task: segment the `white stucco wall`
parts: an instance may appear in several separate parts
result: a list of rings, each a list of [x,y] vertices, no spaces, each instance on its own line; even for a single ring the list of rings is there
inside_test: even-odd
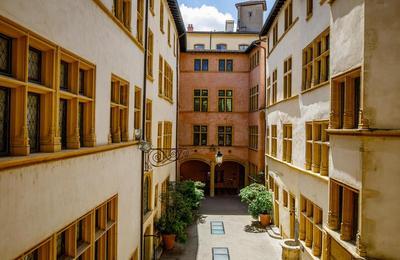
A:
[[[0,220],[8,226],[0,230],[0,235],[6,239],[0,240],[0,259],[8,259],[16,257],[67,225],[112,196],[118,193],[118,259],[128,259],[139,244],[140,238],[140,190],[141,174],[140,153],[136,146],[101,153],[47,163],[0,172]],[[22,26],[89,61],[96,65],[96,122],[95,126],[97,145],[106,145],[108,141],[110,118],[110,85],[112,73],[130,82],[129,111],[129,139],[133,140],[134,86],[143,87],[143,53],[134,43],[94,1],[20,0],[5,0],[0,2],[0,14]],[[154,34],[153,72],[154,82],[147,80],[147,91],[146,96],[152,100],[153,111],[152,124],[152,139],[155,146],[157,139],[157,122],[166,120],[173,122],[173,140],[172,147],[175,147],[176,105],[176,94],[177,84],[176,61],[172,44],[174,32],[178,40],[175,24],[165,0],[165,34],[161,34],[159,27],[159,0],[155,0],[155,16],[149,15],[149,26]],[[160,53],[168,62],[174,72],[173,105],[158,97],[158,59]],[[175,163],[164,167],[154,169],[153,185],[164,180],[169,174],[171,180],[175,180]],[[136,36],[136,1],[132,1],[132,35]],[[167,42],[167,17],[171,23],[171,48]],[[100,0],[111,11],[113,4],[111,0]]]
[[[271,133],[271,125],[277,125],[277,158],[282,161],[283,124],[292,124],[292,165],[305,170],[305,125],[306,121],[329,119],[330,95],[329,84],[308,92],[301,94],[302,76],[302,50],[308,45],[321,33],[329,27],[329,6],[325,4],[320,6],[319,1],[315,1],[313,15],[307,22],[305,11],[305,1],[293,1],[293,19],[295,23],[279,42],[267,59],[267,78],[270,77],[272,86],[272,72],[277,68],[277,102],[281,101],[283,97],[283,67],[285,58],[292,57],[292,96],[299,96],[272,106],[266,110],[266,121]],[[282,202],[282,188],[296,196],[296,214],[297,222],[299,217],[300,195],[307,197],[323,210],[323,223],[327,222],[328,206],[328,181],[306,174],[271,159],[267,159],[268,168],[280,186],[280,198]],[[280,204],[280,222],[284,234],[288,236],[290,232],[289,211]],[[278,39],[284,32],[284,6],[278,16]],[[270,44],[272,41],[272,35],[270,35]]]

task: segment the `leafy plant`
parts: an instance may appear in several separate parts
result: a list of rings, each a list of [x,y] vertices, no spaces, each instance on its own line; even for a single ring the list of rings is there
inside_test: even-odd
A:
[[[161,232],[163,234],[175,234],[178,241],[184,243],[182,242],[186,242],[187,238],[186,227],[187,227],[186,223],[185,223],[178,218],[176,214],[176,211],[169,209],[160,217],[156,223],[157,230]]]
[[[200,182],[188,181],[182,181],[184,182],[177,183],[176,186],[176,191],[181,194],[185,196],[184,197],[190,204],[192,209],[198,209],[200,205],[200,201],[204,199],[204,190],[203,190],[205,186],[204,184]]]
[[[260,214],[270,214],[272,213],[273,205],[273,197],[271,192],[267,191],[262,191],[257,194],[257,195],[255,199],[250,203],[248,209],[249,213],[253,218],[257,219]]]
[[[267,188],[263,185],[257,183],[253,183],[253,184],[247,186],[241,189],[239,195],[241,199],[241,201],[247,203],[245,204],[250,204],[253,200],[257,198],[258,194],[262,192],[267,192]]]

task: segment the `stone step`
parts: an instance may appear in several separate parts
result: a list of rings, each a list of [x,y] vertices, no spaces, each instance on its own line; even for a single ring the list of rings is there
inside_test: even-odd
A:
[[[266,229],[269,236],[276,239],[282,239],[282,237],[281,237],[279,228],[273,225],[271,225],[266,228]]]

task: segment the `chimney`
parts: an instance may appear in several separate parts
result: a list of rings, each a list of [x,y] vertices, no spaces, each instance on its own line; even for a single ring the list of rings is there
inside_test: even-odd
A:
[[[225,31],[228,32],[233,32],[234,28],[234,20],[226,20]]]
[[[194,30],[193,24],[188,24],[187,29],[188,32],[193,32]]]

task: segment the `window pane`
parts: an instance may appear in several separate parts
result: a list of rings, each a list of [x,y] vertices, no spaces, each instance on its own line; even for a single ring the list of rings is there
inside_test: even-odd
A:
[[[203,98],[202,101],[202,112],[207,112],[208,110],[208,99],[207,98]]]
[[[202,90],[202,96],[208,96],[208,90]]]
[[[193,135],[193,145],[199,145],[200,144],[199,135],[200,134],[196,133]]]
[[[225,97],[225,90],[219,90],[218,93],[218,95],[223,97],[224,95]]]
[[[207,132],[207,126],[201,126],[201,132]]]
[[[228,72],[232,72],[233,70],[233,60],[227,60],[227,64],[226,69]]]
[[[61,140],[61,145],[64,150],[67,146],[67,100],[63,99],[60,99],[59,110],[59,128]]]
[[[204,59],[203,61],[202,59],[202,71],[208,71],[208,59]]]
[[[199,59],[195,59],[194,64],[194,70],[196,71],[200,71],[201,67],[200,69],[201,65],[201,60]]]
[[[79,126],[80,142],[80,146],[83,147],[84,145],[84,103],[79,103],[79,109],[78,118]]]
[[[207,145],[207,134],[205,133],[206,134],[201,134],[201,145]]]
[[[232,100],[231,98],[227,98],[226,101],[226,112],[232,112]]]
[[[199,112],[200,110],[200,98],[194,98],[194,111]]]
[[[232,95],[232,90],[226,90],[226,96],[231,97]]]
[[[67,91],[68,91],[68,63],[61,61],[60,68],[60,89]]]
[[[218,104],[218,108],[219,112],[224,112],[225,110],[225,100],[224,98],[220,98]]]
[[[42,55],[41,51],[31,47],[29,48],[28,63],[28,79],[31,81],[39,83],[41,82],[41,65]]]
[[[224,145],[231,146],[232,144],[232,134],[228,133],[226,135],[226,144]]]
[[[7,154],[8,151],[9,137],[9,90],[5,88],[0,88],[0,154]]]
[[[0,35],[0,73],[5,74],[11,74],[11,54],[12,42],[11,38],[8,37],[1,34]]]
[[[40,97],[38,94],[30,93],[28,94],[27,115],[27,123],[29,140],[30,150],[31,153],[36,152],[38,152],[40,148],[40,134],[39,130],[40,122]]]
[[[201,94],[200,90],[194,90],[194,95],[196,96],[200,96],[200,92]]]
[[[65,255],[65,240],[66,231],[65,231],[58,235],[57,240],[57,259],[58,259]]]
[[[220,61],[219,59],[219,71],[225,71],[225,60],[221,59]]]
[[[218,136],[218,145],[220,146],[224,146],[224,133],[219,133]]]
[[[199,132],[200,130],[200,126],[196,126],[198,125],[194,126],[194,132]]]
[[[79,71],[79,94],[81,95],[85,95],[85,71],[81,69]]]
[[[218,129],[219,134],[220,133],[224,133],[224,128],[226,127],[222,126],[219,126]]]

